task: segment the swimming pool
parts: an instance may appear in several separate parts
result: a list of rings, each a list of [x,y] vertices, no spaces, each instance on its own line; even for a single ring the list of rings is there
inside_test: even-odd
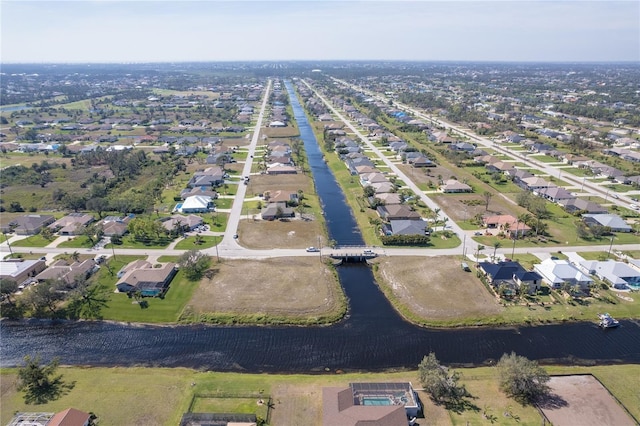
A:
[[[363,397],[362,400],[362,405],[369,406],[381,406],[394,405],[389,397]]]

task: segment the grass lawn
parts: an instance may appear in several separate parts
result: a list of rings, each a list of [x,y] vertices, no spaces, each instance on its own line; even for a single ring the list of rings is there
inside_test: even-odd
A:
[[[91,281],[97,285],[104,291],[104,295],[107,299],[107,307],[103,308],[102,313],[103,319],[108,320],[148,323],[176,323],[185,304],[189,301],[197,283],[191,282],[184,278],[182,272],[178,272],[173,279],[164,299],[156,298],[144,298],[149,306],[144,309],[133,299],[124,294],[114,292],[117,280],[116,273],[125,265],[137,259],[145,258],[142,256],[127,256],[119,255],[115,258],[108,259],[108,264],[101,268]],[[112,275],[109,271],[111,268]]]
[[[562,168],[562,172],[567,172],[573,175],[581,177],[586,177],[588,178],[593,176],[593,174],[589,169],[573,167],[570,167],[566,168]]]
[[[611,184],[609,185],[605,185],[605,187],[613,191],[618,192],[625,192],[630,191],[634,189],[631,185],[615,184]]]
[[[577,254],[584,258],[586,260],[595,260],[593,261],[605,260],[608,258],[616,259],[614,254],[609,255],[608,251],[590,251],[588,252],[578,252]]]
[[[168,240],[166,244],[148,244],[138,241],[131,235],[126,235],[122,237],[122,244],[116,245],[110,243],[105,246],[105,248],[112,248],[112,246],[115,248],[122,248],[143,249],[147,248],[152,249],[159,249],[166,248],[170,244],[171,240]]]
[[[91,248],[94,244],[85,236],[77,236],[59,244],[58,244],[57,248]]]
[[[43,237],[39,234],[36,234],[12,243],[11,242],[12,246],[19,247],[44,247],[51,243],[54,239],[49,240]]]
[[[17,376],[16,369],[3,369],[0,376],[2,384],[1,402],[3,408],[0,420],[7,425],[15,411],[57,412],[70,407],[97,414],[101,426],[118,426],[126,424],[176,425],[193,401],[193,409],[205,409],[212,412],[235,411],[253,412],[260,416],[264,406],[257,405],[257,397],[252,403],[233,395],[254,395],[261,390],[265,402],[269,396],[274,406],[271,415],[271,425],[286,425],[301,424],[316,426],[322,425],[322,388],[329,386],[347,386],[352,382],[412,382],[416,388],[420,387],[416,371],[311,375],[291,374],[274,375],[212,372],[202,372],[181,368],[88,368],[64,367],[59,370],[65,382],[75,384],[69,393],[52,402],[41,405],[26,405],[15,387]],[[539,425],[543,421],[534,406],[523,407],[503,394],[497,386],[497,370],[492,367],[454,369],[461,374],[460,383],[465,385],[472,396],[464,409],[457,413],[435,405],[423,391],[417,391],[424,406],[428,424],[443,425],[489,424],[482,411],[499,424]],[[585,367],[553,366],[544,367],[551,374],[594,374],[608,389],[636,418],[640,418],[640,395],[637,391],[637,378],[640,374],[640,365],[614,365]],[[124,409],[135,396],[136,410]],[[507,410],[512,413],[511,419],[502,416]],[[224,399],[224,394],[233,396]],[[208,395],[217,398],[203,398]]]
[[[532,159],[537,160],[544,163],[560,163],[561,161],[554,157],[546,155],[534,155],[529,157]]]
[[[186,250],[197,249],[197,250],[209,248],[214,246],[222,240],[222,236],[201,236],[201,242],[198,244],[196,244],[196,236],[189,236],[176,244],[175,249],[180,250]]]

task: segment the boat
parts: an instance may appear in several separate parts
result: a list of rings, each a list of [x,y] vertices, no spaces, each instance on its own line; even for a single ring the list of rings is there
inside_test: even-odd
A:
[[[619,326],[619,321],[610,316],[610,314],[606,313],[602,314],[598,314],[598,318],[600,319],[599,326],[603,328],[611,328]]]

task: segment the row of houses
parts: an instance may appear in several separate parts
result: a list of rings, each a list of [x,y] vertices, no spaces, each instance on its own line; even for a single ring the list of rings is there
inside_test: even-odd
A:
[[[528,271],[517,262],[510,261],[496,262],[479,262],[479,269],[492,286],[506,285],[511,291],[518,293],[526,289],[526,293],[533,294],[540,290],[543,283],[554,289],[563,289],[565,285],[576,286],[583,292],[587,292],[594,281],[589,275],[593,275],[619,290],[640,289],[640,261],[633,260],[628,263],[610,260],[604,261],[582,261],[575,263],[561,259],[549,258],[534,266],[532,271]]]

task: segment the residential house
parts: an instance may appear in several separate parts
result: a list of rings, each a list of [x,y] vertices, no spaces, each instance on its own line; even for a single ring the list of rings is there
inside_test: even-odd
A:
[[[402,220],[392,219],[387,226],[385,223],[384,230],[385,235],[425,235],[427,231],[427,224],[424,220],[420,219],[408,220]]]
[[[160,220],[164,228],[169,231],[176,231],[180,232],[187,231],[192,231],[197,228],[203,224],[203,220],[200,216],[194,215],[183,216],[183,215],[176,214],[169,217],[163,218]]]
[[[262,209],[261,214],[261,218],[264,220],[273,220],[283,218],[290,218],[295,217],[295,212],[293,208],[287,206],[286,202],[270,202]]]
[[[436,167],[436,164],[426,157],[424,156],[421,156],[414,158],[408,162],[415,168],[428,167]]]
[[[533,177],[534,175],[528,171],[516,169],[514,169],[516,168],[505,171],[505,174],[511,178],[514,183],[522,188],[524,184],[522,181],[522,179]]]
[[[396,189],[395,185],[390,182],[386,181],[387,182],[381,182],[370,184],[371,187],[374,188],[375,194],[377,197],[379,194],[390,193],[395,193],[397,189]]]
[[[137,260],[125,266],[119,273],[119,279],[116,284],[117,290],[123,293],[127,293],[140,291],[141,295],[152,297],[159,296],[165,293],[177,271],[176,264],[170,263],[160,264],[160,267],[155,267],[149,262],[142,260]]]
[[[187,197],[183,202],[177,205],[175,211],[186,214],[189,213],[204,213],[212,211],[215,209],[214,203],[210,196],[196,195]]]
[[[555,203],[559,203],[565,200],[575,199],[576,197],[568,191],[562,187],[548,187],[537,191],[538,195],[546,199]]]
[[[397,426],[408,425],[410,421],[414,421],[421,409],[421,405],[417,395],[413,389],[411,383],[351,383],[348,388],[332,387],[323,388],[323,426]],[[376,403],[383,400],[382,404]]]
[[[95,220],[91,214],[85,213],[70,213],[48,226],[52,231],[64,236],[79,235],[83,232],[87,225],[91,223]]]
[[[401,196],[397,193],[393,193],[389,192],[391,193],[383,193],[375,194],[374,198],[376,198],[380,200],[384,205],[387,205],[402,204],[402,200]]]
[[[81,262],[77,261],[70,263],[64,259],[60,259],[52,264],[46,269],[34,277],[35,281],[42,282],[46,280],[59,280],[70,286],[74,285],[75,281],[85,279],[98,269],[97,265],[93,259],[88,259]]]
[[[116,236],[122,236],[127,232],[128,224],[133,215],[129,215],[124,217],[112,216],[108,216],[103,219],[100,223],[104,235],[109,237]]]
[[[472,188],[468,185],[459,181],[451,179],[445,182],[439,189],[444,193],[461,193],[472,192]]]
[[[476,148],[476,146],[472,144],[465,142],[460,142],[456,143],[453,143],[449,145],[449,149],[453,150],[453,151],[470,153],[474,151]]]
[[[360,182],[362,186],[365,186],[377,183],[388,182],[389,182],[388,178],[383,174],[379,172],[376,172],[367,174],[362,174],[358,177],[360,177]]]
[[[50,426],[89,426],[91,419],[91,414],[72,408],[69,408],[65,410],[57,413],[49,420],[49,422],[45,425]]]
[[[479,262],[479,270],[484,274],[490,284],[497,288],[503,284],[507,285],[510,289],[517,293],[525,285],[529,294],[533,294],[541,289],[542,278],[539,274],[533,271],[527,271],[518,262],[508,261],[495,263],[491,262]]]
[[[612,232],[632,232],[632,227],[628,224],[619,216],[615,214],[583,214],[582,216],[583,220],[587,226],[591,226],[598,225],[610,228]]]
[[[208,196],[213,199],[217,199],[219,194],[208,186],[198,186],[191,188],[186,188],[180,192],[180,198],[183,200],[191,196]]]
[[[393,220],[414,220],[421,219],[420,215],[407,206],[400,204],[398,205],[385,205],[376,207],[377,212],[381,218],[388,221]]]
[[[223,169],[217,165],[213,167],[209,167],[202,171],[195,172],[187,184],[187,187],[191,188],[200,187],[216,187],[222,185],[224,182],[226,175]]]
[[[483,226],[490,229],[497,229],[506,233],[512,238],[526,236],[532,229],[524,223],[520,221],[515,217],[511,215],[493,215],[489,216],[483,217]]]
[[[552,288],[557,289],[562,288],[563,284],[567,283],[572,286],[577,285],[583,290],[586,290],[593,281],[588,275],[586,275],[575,266],[565,260],[553,259],[550,258],[543,261],[542,263],[534,265],[534,269]]]
[[[20,258],[0,260],[0,279],[14,282],[21,285],[44,270],[46,268],[46,264],[44,260],[28,260]]]
[[[640,288],[640,271],[623,262],[609,260],[607,261],[582,261],[579,266],[587,273],[594,275],[613,286],[616,289],[625,290],[632,287],[636,289]]]
[[[278,190],[269,190],[264,192],[264,200],[270,202],[281,202],[297,204],[299,203],[299,196],[298,192],[294,191]]]
[[[266,172],[270,175],[291,174],[297,174],[297,169],[293,166],[289,165],[285,165],[277,163],[276,163],[269,165]]]
[[[575,198],[560,200],[559,203],[566,211],[572,214],[586,213],[595,214],[607,214],[608,210],[597,203],[593,202],[587,200],[573,197]]]
[[[54,222],[55,220],[54,216],[50,215],[28,214],[17,217],[2,225],[1,231],[4,233],[14,232],[19,235],[33,235],[39,233],[42,228]]]
[[[514,169],[514,167],[513,163],[501,161],[494,161],[496,162],[491,162],[485,165],[485,168],[490,172],[495,172],[504,173],[506,172]]]
[[[529,191],[536,192],[542,189],[551,187],[555,187],[556,185],[549,182],[539,177],[533,176],[525,178],[519,180],[519,182],[514,182],[524,189]]]

